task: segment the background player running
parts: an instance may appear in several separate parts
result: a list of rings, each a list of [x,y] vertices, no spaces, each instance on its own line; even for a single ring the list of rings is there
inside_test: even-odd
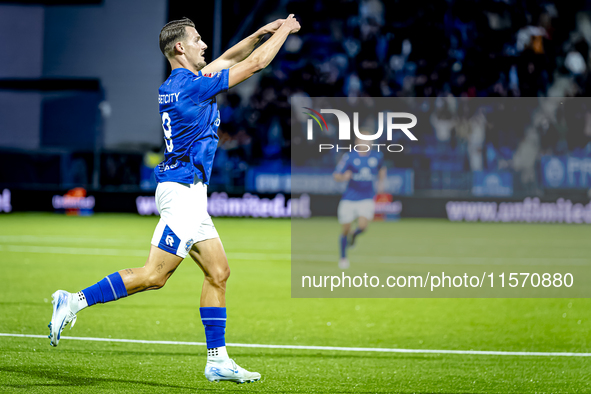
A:
[[[207,66],[203,55],[208,46],[203,42],[192,21],[187,19],[173,21],[164,26],[160,34],[160,48],[170,63],[172,70],[170,77],[160,87],[158,97],[166,147],[164,160],[155,170],[157,182],[156,201],[161,217],[154,233],[148,258],[143,267],[123,270],[109,275],[97,283],[77,293],[58,290],[53,295],[53,314],[50,326],[51,345],[57,346],[63,329],[69,322],[73,326],[76,320],[76,313],[88,306],[116,300],[141,291],[161,288],[188,253],[204,272],[200,304],[200,311],[205,330],[208,352],[205,374],[209,381],[229,380],[240,383],[260,380],[260,374],[243,369],[229,358],[225,346],[226,308],[225,296],[226,284],[230,271],[224,249],[207,210],[207,189],[218,139],[217,132],[220,121],[215,96],[250,77],[268,65],[282,46],[289,34],[299,31],[300,25],[291,14],[287,19],[268,24],[227,51],[219,58]],[[274,35],[253,52],[254,47],[267,32]]]
[[[378,193],[382,193],[384,189],[384,184],[387,174],[387,170],[383,163],[383,153],[372,150],[361,152],[354,151],[344,154],[337,166],[333,176],[336,181],[343,182],[348,182],[346,189],[339,203],[338,210],[338,220],[342,227],[342,231],[339,240],[340,251],[339,268],[348,269],[350,264],[347,256],[347,248],[353,246],[357,236],[364,232],[374,215],[375,206],[374,199],[375,193],[374,182],[378,177],[377,186]],[[364,140],[356,138],[356,145],[365,145],[369,147]],[[357,227],[351,235],[351,225],[357,218]],[[362,146],[361,149],[366,149]]]

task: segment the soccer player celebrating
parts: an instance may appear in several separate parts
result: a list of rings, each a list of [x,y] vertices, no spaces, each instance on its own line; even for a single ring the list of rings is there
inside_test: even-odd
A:
[[[339,162],[333,175],[334,179],[339,182],[349,182],[338,206],[338,220],[342,227],[342,232],[339,239],[340,253],[339,268],[347,269],[350,265],[347,255],[347,248],[353,246],[357,236],[364,232],[369,222],[373,219],[375,206],[374,199],[375,194],[374,187],[374,179],[378,178],[377,193],[382,193],[384,189],[384,182],[387,175],[387,170],[383,163],[383,154],[372,150],[363,140],[356,138],[356,146],[360,146],[359,152],[354,150],[350,153],[344,154]],[[351,235],[351,225],[357,218],[357,227]],[[365,145],[368,150],[363,152]]]
[[[226,307],[225,292],[230,270],[222,243],[207,210],[207,191],[218,141],[217,131],[220,121],[215,96],[242,82],[267,66],[273,59],[289,35],[299,31],[300,25],[292,14],[285,19],[280,19],[263,27],[227,51],[219,58],[207,65],[203,56],[207,48],[193,22],[186,18],[169,22],[160,32],[160,48],[170,63],[172,71],[168,79],[160,86],[158,99],[165,142],[165,159],[155,170],[157,182],[156,201],[161,217],[153,236],[148,258],[143,267],[122,270],[107,276],[97,283],[74,294],[59,289],[53,295],[53,316],[49,325],[51,345],[58,346],[62,329],[70,323],[74,326],[79,311],[89,306],[116,300],[142,291],[161,288],[188,253],[204,272],[200,303],[200,313],[205,329],[207,348],[206,378],[211,381],[253,382],[260,379],[260,373],[244,370],[228,357],[225,345]],[[253,50],[265,34],[273,34],[260,48]]]

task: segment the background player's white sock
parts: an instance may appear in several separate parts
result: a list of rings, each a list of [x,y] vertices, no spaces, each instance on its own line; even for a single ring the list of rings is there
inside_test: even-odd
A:
[[[229,357],[227,353],[226,346],[221,346],[223,347],[212,348],[207,350],[208,354],[207,359],[208,362],[223,362],[229,359]]]
[[[86,298],[83,292],[81,291],[77,293],[70,293],[70,309],[73,313],[77,313],[81,310],[87,307],[88,305]]]

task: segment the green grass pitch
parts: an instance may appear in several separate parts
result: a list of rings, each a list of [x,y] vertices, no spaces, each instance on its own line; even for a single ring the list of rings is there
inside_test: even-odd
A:
[[[47,339],[0,336],[0,392],[68,393],[254,392],[321,393],[591,393],[591,357],[498,356],[451,354],[414,354],[230,347],[230,355],[243,367],[261,372],[263,379],[253,384],[209,383],[203,377],[205,346],[96,342],[62,339],[58,348],[52,348]],[[591,301],[587,299],[290,299],[290,224],[289,220],[214,219],[227,251],[232,271],[227,292],[228,315],[227,342],[236,343],[429,349],[591,353]],[[51,311],[50,294],[59,288],[76,292],[117,270],[143,265],[157,218],[132,215],[101,214],[90,217],[68,217],[51,214],[9,214],[0,217],[0,333],[47,335]],[[117,302],[96,306],[80,312],[75,328],[64,330],[64,336],[202,342],[205,338],[198,311],[202,275],[196,264],[187,258],[163,289],[139,294]],[[400,233],[428,237],[434,257],[470,257],[479,251],[462,249],[461,243],[448,243],[452,235],[456,241],[477,233],[491,243],[480,252],[494,250],[498,258],[526,253],[530,256],[560,256],[556,242],[534,242],[533,238],[547,230],[565,239],[564,253],[577,258],[591,258],[591,227],[550,225],[451,223],[441,220],[402,220],[399,224]],[[500,240],[518,235],[530,249],[499,248]],[[317,221],[335,231],[335,246],[339,225],[326,219]],[[416,236],[413,248],[421,242]]]

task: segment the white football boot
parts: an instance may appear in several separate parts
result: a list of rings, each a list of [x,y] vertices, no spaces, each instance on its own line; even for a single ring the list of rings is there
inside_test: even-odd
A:
[[[51,321],[48,326],[50,330],[50,334],[48,337],[52,346],[58,346],[62,330],[71,322],[70,330],[73,327],[77,319],[76,314],[71,311],[70,306],[70,293],[62,290],[59,290],[52,294],[53,313]]]
[[[257,381],[262,377],[259,372],[250,372],[239,366],[232,359],[228,359],[222,362],[208,361],[205,368],[205,377],[211,382],[229,381],[239,383],[249,383]]]
[[[346,258],[341,258],[339,261],[338,265],[340,269],[348,269],[350,266],[349,260]]]

